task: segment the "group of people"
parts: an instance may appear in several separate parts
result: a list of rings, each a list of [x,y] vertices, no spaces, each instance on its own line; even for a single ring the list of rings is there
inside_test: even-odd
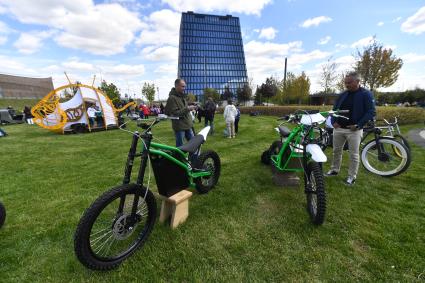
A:
[[[357,72],[350,72],[345,77],[345,83],[346,91],[340,94],[333,107],[334,110],[349,110],[346,119],[340,117],[336,118],[332,117],[333,135],[333,156],[331,168],[325,175],[329,177],[338,175],[340,171],[344,144],[348,143],[350,158],[347,178],[345,180],[345,184],[353,186],[356,180],[359,166],[359,153],[360,143],[363,133],[363,127],[366,123],[374,118],[376,114],[375,103],[372,93],[368,90],[360,86],[360,78]],[[197,110],[197,105],[189,105],[186,99],[185,90],[186,84],[184,80],[176,78],[174,86],[171,90],[164,110],[167,115],[179,117],[179,120],[172,120],[172,127],[175,134],[177,147],[182,146],[184,137],[188,141],[194,136],[193,123],[190,113]],[[227,126],[228,138],[235,138],[238,131],[238,124],[240,117],[240,110],[229,100],[223,114]],[[213,133],[214,121],[214,115],[216,107],[211,97],[208,99],[204,107],[205,126],[210,125]],[[209,108],[211,112],[205,111]]]
[[[211,97],[208,97],[203,107],[193,104],[189,104],[186,98],[185,92],[186,84],[184,80],[178,78],[175,81],[174,86],[171,90],[164,111],[166,115],[179,117],[179,119],[172,120],[172,127],[175,134],[177,148],[182,145],[184,137],[188,142],[195,134],[193,127],[194,120],[196,115],[200,121],[200,117],[204,117],[205,126],[211,126],[210,135],[214,134],[214,119],[217,106]],[[236,107],[230,99],[226,107],[225,107],[223,115],[226,122],[227,132],[228,138],[235,138],[238,131],[238,125],[240,117],[240,111],[239,107]]]

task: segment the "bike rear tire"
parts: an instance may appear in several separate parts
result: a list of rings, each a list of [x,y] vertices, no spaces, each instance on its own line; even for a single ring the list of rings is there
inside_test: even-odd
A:
[[[411,162],[411,157],[410,152],[404,145],[393,138],[385,137],[378,138],[378,144],[375,139],[370,141],[361,149],[361,162],[365,169],[372,173],[385,177],[390,177],[398,175],[407,170]],[[377,144],[381,147],[382,151],[379,156]]]
[[[5,221],[6,217],[6,210],[3,204],[0,201],[0,228],[2,227]]]
[[[89,269],[98,270],[109,270],[116,267],[144,244],[153,229],[156,218],[156,203],[154,195],[144,187],[134,184],[126,184],[114,188],[101,195],[84,213],[77,227],[74,238],[74,250],[77,257],[80,262]],[[131,225],[131,210],[136,194],[138,197],[136,219],[135,225]]]
[[[304,177],[305,190],[307,202],[307,210],[309,214],[311,220],[313,224],[318,225],[322,225],[325,219],[326,209],[326,196],[324,183],[323,176],[323,172],[320,165],[313,161],[312,161],[307,164]]]

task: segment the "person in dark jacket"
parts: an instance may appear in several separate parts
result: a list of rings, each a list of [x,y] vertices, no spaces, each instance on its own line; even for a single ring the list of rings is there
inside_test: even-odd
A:
[[[197,108],[194,104],[189,106],[184,92],[186,85],[184,80],[178,78],[175,81],[175,87],[171,89],[166,105],[164,109],[165,114],[169,116],[179,117],[179,119],[172,119],[172,128],[175,134],[176,140],[176,147],[183,145],[183,138],[184,136],[188,142],[194,135],[193,130],[192,132],[193,122],[189,112]]]
[[[210,132],[211,136],[214,132],[214,118],[216,109],[216,105],[213,100],[212,97],[208,97],[204,107],[204,111],[205,127],[209,125],[210,125],[211,129]]]
[[[360,157],[359,152],[360,143],[363,133],[363,127],[366,123],[374,118],[375,114],[375,102],[372,93],[368,90],[360,86],[360,82],[359,75],[355,72],[349,72],[345,78],[345,86],[347,90],[340,94],[333,107],[334,110],[349,110],[349,114],[344,114],[348,119],[332,117],[331,123],[334,128],[333,133],[333,159],[330,171],[325,174],[327,176],[334,176],[338,174],[340,170],[343,148],[347,141],[350,155],[350,162],[348,172],[348,176],[345,182],[348,185],[353,185],[357,177]]]

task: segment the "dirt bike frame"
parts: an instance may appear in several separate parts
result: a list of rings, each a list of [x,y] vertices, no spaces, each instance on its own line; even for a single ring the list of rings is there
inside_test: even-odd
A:
[[[338,111],[327,111],[323,112],[315,111],[301,111],[278,119],[284,119],[285,121],[279,125],[276,129],[280,134],[283,143],[278,155],[270,155],[271,162],[279,171],[302,172],[311,158],[318,163],[322,163],[327,161],[327,159],[320,147],[321,139],[320,137],[315,137],[314,129],[320,129],[319,125],[326,121],[325,116],[332,115],[337,115]],[[280,125],[288,122],[292,122],[298,124],[293,130],[289,132],[289,129]],[[303,166],[298,166],[299,164]]]
[[[144,123],[137,125],[145,129],[141,134],[137,131],[133,133],[133,136],[125,167],[125,171],[123,180],[123,184],[129,184],[131,179],[133,165],[135,157],[141,157],[141,162],[136,183],[138,185],[143,185],[146,168],[149,160],[153,161],[159,156],[165,159],[176,166],[172,168],[181,168],[179,176],[183,175],[178,184],[175,184],[180,187],[187,185],[194,189],[196,185],[193,179],[198,178],[211,176],[211,171],[200,169],[195,169],[194,166],[190,160],[190,155],[188,152],[184,152],[179,148],[163,144],[152,142],[153,136],[151,130],[153,126],[162,121],[170,118],[163,115],[161,115],[150,124]],[[205,140],[210,128],[209,126],[203,129],[199,134],[203,135]],[[142,140],[141,151],[137,154],[137,146],[140,139]],[[154,166],[155,177],[157,173]]]

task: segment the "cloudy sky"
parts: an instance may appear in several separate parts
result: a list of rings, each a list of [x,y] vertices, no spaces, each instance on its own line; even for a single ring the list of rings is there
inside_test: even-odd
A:
[[[162,99],[167,97],[177,73],[178,39],[181,12],[190,11],[220,15],[230,14],[240,18],[248,73],[255,84],[261,84],[267,76],[283,77],[284,57],[288,57],[288,71],[298,74],[305,71],[312,81],[312,91],[319,90],[318,79],[322,65],[330,58],[338,64],[338,70],[347,70],[352,66],[356,50],[362,50],[374,36],[385,46],[393,49],[395,55],[404,61],[398,82],[387,90],[402,90],[425,86],[425,4],[423,0],[366,0],[350,1],[328,0],[172,0],[107,0],[103,1],[83,0],[0,0],[0,73],[36,77],[53,77],[55,88],[67,83],[64,71],[74,81],[91,84],[95,74],[97,78],[96,86],[102,78],[117,85],[123,93],[140,96],[143,82],[152,82],[159,87],[159,94]]]

